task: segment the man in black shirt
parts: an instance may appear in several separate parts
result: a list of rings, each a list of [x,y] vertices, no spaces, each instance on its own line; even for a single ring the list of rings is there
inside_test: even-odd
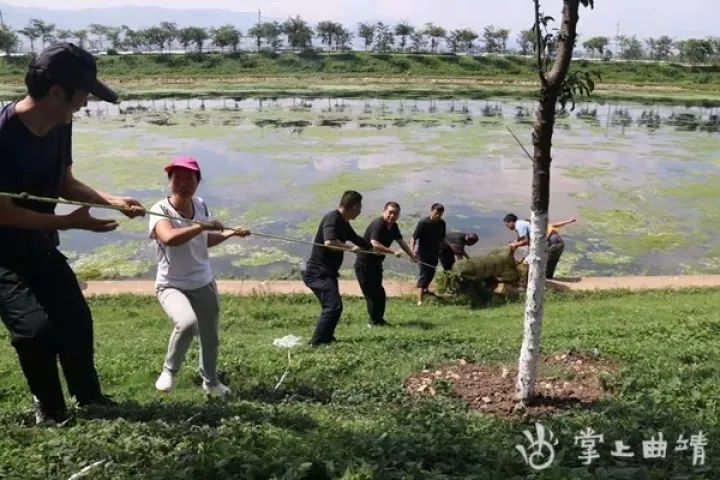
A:
[[[366,300],[370,326],[382,326],[387,325],[384,316],[386,301],[386,293],[382,285],[383,277],[383,266],[384,256],[366,255],[362,254],[357,257],[354,266],[357,278]],[[402,251],[394,251],[389,248],[393,241],[396,241],[409,257],[414,259],[415,255],[403,240],[397,223],[400,213],[400,205],[395,202],[388,202],[383,209],[382,216],[372,221],[367,228],[364,235],[364,239],[371,244],[375,251],[394,255],[398,257],[402,255]]]
[[[310,343],[315,347],[335,341],[334,332],[341,315],[343,308],[342,299],[339,292],[338,282],[339,270],[342,264],[344,256],[343,250],[358,252],[362,249],[372,249],[370,243],[359,237],[348,222],[354,219],[360,214],[362,198],[361,194],[355,191],[346,191],[342,196],[339,207],[325,215],[320,223],[314,241],[317,245],[313,246],[311,255],[306,264],[306,270],[302,272],[303,280],[307,287],[311,289],[321,303],[322,310]],[[353,248],[345,244],[346,240],[355,243]],[[369,255],[372,253],[359,253],[359,255]]]
[[[456,260],[466,258],[470,258],[465,250],[465,246],[471,246],[478,242],[478,238],[477,234],[460,232],[450,232],[446,234],[443,244],[440,249],[440,261],[444,270],[451,270]]]
[[[118,225],[116,221],[93,218],[85,206],[65,215],[54,215],[55,204],[0,198],[0,315],[9,332],[30,390],[33,394],[37,425],[48,425],[65,421],[67,413],[56,361],[59,356],[70,394],[82,405],[111,403],[102,393],[94,363],[92,317],[77,281],[65,258],[57,249],[59,242],[58,230],[79,229],[101,232],[114,230]],[[73,114],[86,105],[89,92],[105,101],[116,102],[116,94],[96,78],[96,63],[91,54],[71,44],[61,43],[49,47],[31,63],[25,78],[28,94],[24,99],[6,105],[0,113],[0,191],[12,193],[26,192],[33,195],[121,206],[128,218],[146,214],[140,203],[130,197],[120,197],[96,191],[75,179],[72,169],[71,139]]]
[[[416,254],[419,261],[422,262],[419,266],[419,274],[417,283],[418,293],[418,305],[422,305],[424,294],[429,293],[428,288],[436,272],[436,267],[438,263],[440,249],[442,246],[446,233],[446,225],[442,217],[444,213],[444,205],[437,203],[431,206],[431,215],[418,223],[411,239],[410,247]]]

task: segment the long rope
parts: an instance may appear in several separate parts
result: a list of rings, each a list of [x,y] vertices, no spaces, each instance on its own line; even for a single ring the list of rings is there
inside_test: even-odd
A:
[[[87,202],[54,198],[43,197],[31,195],[27,193],[18,193],[0,192],[0,197],[20,200],[33,201],[45,203],[73,205],[94,208],[115,210],[125,213],[131,211],[126,208],[114,205],[106,204],[99,204]],[[297,239],[275,235],[251,230],[251,235],[263,237],[290,242],[315,246],[332,250],[338,251],[381,256],[385,255],[385,253],[368,250],[360,250],[354,251],[350,249],[332,245],[327,245],[315,242]],[[152,211],[146,209],[147,214],[204,226],[212,228],[215,226],[213,223],[180,217]],[[399,259],[417,263],[435,269],[438,267],[427,263],[406,258]]]
[[[507,125],[506,127],[507,129],[528,157],[531,161],[535,161],[533,157],[514,133]]]

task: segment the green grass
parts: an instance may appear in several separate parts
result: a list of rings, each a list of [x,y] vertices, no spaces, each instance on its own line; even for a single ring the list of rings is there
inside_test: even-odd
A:
[[[543,337],[543,352],[600,349],[601,355],[619,362],[621,370],[608,381],[617,394],[589,410],[540,419],[559,439],[552,468],[535,475],[523,462],[514,445],[525,442],[521,431],[533,428],[533,418],[507,420],[468,411],[458,400],[441,395],[422,399],[412,398],[403,392],[403,380],[413,372],[462,359],[483,362],[516,362],[521,338],[522,303],[512,303],[475,311],[461,305],[429,303],[419,310],[409,298],[389,300],[387,319],[395,325],[386,329],[366,329],[364,305],[360,299],[348,299],[337,333],[340,343],[316,351],[304,346],[293,350],[291,371],[277,392],[272,390],[287,363],[287,352],[271,345],[274,338],[294,333],[308,339],[319,309],[313,296],[222,297],[220,370],[235,393],[228,403],[205,401],[194,381],[197,351],[194,345],[175,391],[162,397],[152,389],[164,355],[170,324],[154,297],[95,297],[90,303],[95,319],[97,365],[105,389],[122,403],[117,410],[93,414],[81,412],[74,426],[62,430],[27,428],[29,395],[4,329],[0,335],[0,477],[10,479],[65,479],[93,461],[109,460],[88,477],[95,479],[245,478],[448,479],[623,479],[716,478],[720,462],[715,443],[720,434],[719,381],[720,347],[716,339],[720,326],[717,289],[633,294],[618,292],[548,297]],[[687,437],[702,430],[709,439],[706,470],[692,468],[690,457],[672,451],[679,433]],[[580,464],[573,436],[588,426],[605,436],[600,459],[589,469]],[[662,431],[668,442],[668,460],[643,460],[641,442]],[[624,464],[614,461],[608,452],[622,439],[637,455]]]
[[[534,96],[536,91],[537,76],[532,58],[517,56],[485,56],[374,54],[353,52],[344,54],[300,54],[264,55],[250,54],[130,55],[98,57],[98,66],[102,76],[119,89],[124,99],[154,96],[233,95],[249,94],[414,97],[438,96],[480,98],[502,95]],[[682,101],[695,104],[720,104],[718,66],[698,67],[640,62],[595,62],[576,60],[572,68],[586,70],[600,75],[596,97],[611,100],[634,98],[651,102]],[[10,98],[23,93],[22,80],[28,61],[27,57],[0,58],[0,98]]]

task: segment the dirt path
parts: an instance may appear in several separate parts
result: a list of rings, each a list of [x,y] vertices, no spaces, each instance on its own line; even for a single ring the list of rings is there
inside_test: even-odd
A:
[[[691,288],[696,287],[720,287],[720,275],[703,275],[701,276],[649,276],[627,277],[597,277],[558,279],[548,282],[548,286],[559,291],[582,291],[624,289],[634,290]],[[301,293],[309,294],[310,290],[300,281],[221,280],[220,280],[218,282],[220,292],[241,295],[256,293],[282,294]],[[105,294],[121,294],[126,293],[146,295],[154,295],[154,284],[152,280],[122,280],[118,281],[90,281],[83,284],[85,296]],[[388,296],[412,295],[414,291],[414,282],[409,280],[388,280],[383,282]],[[356,280],[340,280],[340,291],[345,295],[358,296],[362,295]]]

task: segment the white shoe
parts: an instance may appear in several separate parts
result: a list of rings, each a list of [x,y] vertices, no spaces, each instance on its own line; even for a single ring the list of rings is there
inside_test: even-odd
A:
[[[217,396],[224,397],[228,396],[231,392],[230,388],[226,386],[219,381],[215,382],[217,383],[211,385],[206,382],[203,382],[202,388],[206,393]]]
[[[176,380],[175,375],[165,369],[163,369],[155,384],[155,388],[159,391],[164,392],[169,392],[174,387]]]

